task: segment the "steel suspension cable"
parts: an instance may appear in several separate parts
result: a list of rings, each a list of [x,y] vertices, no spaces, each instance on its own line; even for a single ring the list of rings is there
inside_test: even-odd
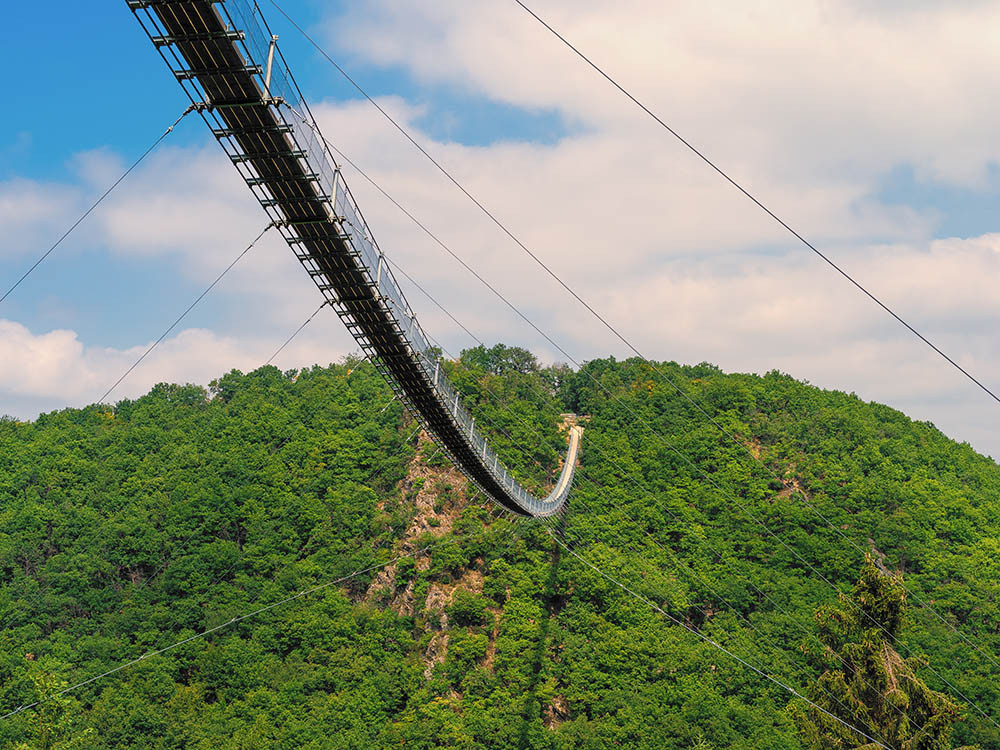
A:
[[[758,638],[743,630],[732,639],[739,643],[741,633],[759,653],[756,666],[763,670],[761,659],[765,657],[778,658],[794,671],[795,665],[788,654],[779,650],[768,653],[763,644],[768,641],[768,636],[743,613],[689,565],[683,562],[674,554],[677,569],[686,571],[688,575],[695,578],[727,607],[728,611],[744,622]],[[605,527],[628,549],[634,553],[639,561],[651,562],[637,548],[624,540],[609,524],[605,522]],[[851,709],[821,682],[817,682],[816,687],[828,698],[849,714]],[[691,602],[690,607],[705,617],[705,622],[710,621],[713,614],[709,605],[701,605]],[[570,535],[574,536],[578,544],[586,541],[579,532],[571,528],[561,529],[563,541],[567,542]],[[870,726],[865,727],[884,747],[891,748],[889,740]],[[743,659],[750,663],[752,649],[745,642],[740,644],[743,650]],[[891,706],[902,719],[905,715],[899,706]],[[621,551],[608,543],[604,541],[605,548],[611,551]],[[862,677],[862,681],[865,685],[874,689],[871,682]],[[820,707],[811,700],[804,699],[812,706],[822,711]],[[922,731],[925,725],[919,723],[916,728],[917,732]],[[701,628],[692,628],[689,632],[702,632]],[[772,667],[772,675],[781,677],[779,673]],[[729,644],[727,648],[735,654],[735,649]],[[786,682],[792,682],[791,678],[781,678]],[[659,571],[659,566],[653,565],[653,570]],[[647,578],[643,572],[643,582]],[[797,692],[801,693],[801,689],[797,687]]]
[[[0,298],[1,303],[58,247],[125,179],[162,142],[187,115],[195,109],[194,105],[190,105],[106,190],[56,241],[49,249],[44,252]]]
[[[651,544],[669,557],[677,568],[683,568],[711,594],[716,597],[764,639],[768,637],[751,621],[748,614],[744,614],[689,563],[685,561],[667,545],[660,543],[648,529],[643,529],[636,518],[622,509],[619,505],[612,504],[606,509],[616,513],[620,518],[631,522],[648,538]],[[842,655],[827,648],[813,629],[806,627],[797,615],[779,604],[745,573],[737,577],[746,582],[754,592],[765,600],[778,612],[788,617],[790,621],[807,639],[815,642],[825,651],[827,656],[832,656],[847,672],[854,668]],[[590,483],[598,491],[598,496],[607,501],[607,488],[582,467],[578,472],[582,480]],[[649,558],[630,544],[607,523],[612,534],[641,559]],[[722,562],[728,559],[705,539],[695,537],[696,543],[715,553]],[[848,707],[821,683],[816,683],[818,688],[848,712]],[[875,691],[875,685],[861,673],[856,673],[863,685]],[[906,718],[902,708],[891,703],[892,708],[900,718]],[[664,508],[680,523],[684,523],[669,507],[656,505]],[[795,666],[787,654],[777,651],[790,666]],[[923,730],[926,725],[915,722],[917,731]],[[651,494],[647,494],[648,500],[658,500]],[[707,608],[698,608],[704,613],[708,616]],[[733,587],[730,596],[739,590]],[[578,533],[577,538],[582,541]]]

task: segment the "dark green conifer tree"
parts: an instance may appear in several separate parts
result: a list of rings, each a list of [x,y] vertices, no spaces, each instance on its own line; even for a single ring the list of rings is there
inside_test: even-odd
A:
[[[916,671],[925,662],[919,657],[904,658],[893,648],[904,621],[906,592],[901,577],[880,569],[869,554],[860,578],[850,595],[840,594],[840,606],[821,607],[815,614],[819,639],[825,648],[815,655],[826,667],[809,696],[825,712],[799,701],[791,707],[804,742],[811,750],[878,750],[879,744],[869,741],[847,726],[856,728],[894,750],[952,750],[951,735],[953,726],[962,716],[962,706],[948,695],[932,690],[917,676]],[[977,750],[967,745],[957,750]]]

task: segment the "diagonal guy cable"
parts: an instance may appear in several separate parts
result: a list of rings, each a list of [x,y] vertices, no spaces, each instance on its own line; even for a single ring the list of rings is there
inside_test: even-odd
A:
[[[321,310],[329,304],[329,300],[324,300],[324,302],[313,312],[311,316],[304,321],[281,345],[267,361],[264,366],[272,364],[272,362],[303,329],[312,321]]]
[[[426,546],[412,553],[404,555],[361,569],[337,579],[322,583],[233,618],[221,624],[156,650],[151,651],[111,669],[58,691],[47,695],[32,703],[20,706],[0,716],[1,721],[84,686],[126,669],[131,666],[155,656],[175,649],[182,645],[205,637],[233,625],[289,603],[344,582],[366,573],[378,570],[408,557],[419,555],[450,542],[449,538],[433,544]],[[517,529],[515,525],[509,533],[514,534]]]
[[[135,160],[112,184],[65,232],[50,248],[37,259],[11,287],[0,298],[0,304],[67,238],[107,197],[166,137],[187,115],[195,109],[195,105],[189,105],[187,109]]]
[[[921,333],[802,235],[787,223],[707,156],[645,105],[543,19],[520,0],[512,0],[519,6],[657,123],[753,203],[866,296],[997,402],[1000,403],[1000,397]],[[618,338],[635,351],[634,347],[549,270],[551,275],[579,301],[598,317]]]
[[[257,236],[215,279],[188,307],[161,335],[107,390],[98,400],[98,404],[104,401],[107,397],[166,337],[186,316],[258,242],[268,230],[275,226],[273,222],[265,227]]]
[[[679,386],[560,278],[477,199],[470,193],[384,109],[301,27],[273,0],[269,1],[299,33],[418,150],[450,181],[478,207],[485,215],[637,356],[646,361],[656,374],[671,385],[678,393],[739,447],[765,471],[781,482],[779,475],[751,451],[747,445],[710,415],[705,409]],[[622,88],[621,90],[742,192],[838,271],[1000,404],[1000,397],[960,366],[896,314],[755,198]],[[343,158],[426,233],[551,344],[565,354],[564,350],[509,302],[491,285],[349,159],[316,131],[326,144]],[[935,618],[995,665],[1000,666],[997,660],[949,622],[926,601],[907,588],[907,592],[923,607],[932,613]],[[795,495],[833,530],[855,548],[864,553],[864,549],[848,536],[808,501],[802,492]],[[616,86],[621,87],[586,58],[583,58]],[[300,118],[306,119],[293,108]],[[566,42],[578,54],[582,54]]]
[[[665,617],[674,624],[688,631],[701,640],[725,654],[740,664],[777,685],[795,697],[803,701],[845,727],[886,750],[893,750],[864,731],[823,708],[789,685],[760,668],[743,659],[709,636],[678,619],[647,598],[636,592],[623,583],[606,573],[600,568],[587,560],[556,536],[550,529],[549,533],[553,540],[575,558],[624,591]]]
[[[796,238],[826,262],[853,285],[991,397],[995,402],[1000,403],[1000,397],[943,351],[789,225],[674,130],[520,1],[513,0],[535,18],[651,117]],[[481,202],[474,196],[381,106],[337,63],[320,46],[314,39],[285,12],[274,0],[269,1],[301,35],[415,147],[451,182],[477,206],[492,222],[524,251],[550,276],[593,315],[614,335],[638,356],[646,359],[631,342],[570,287],[518,238]]]
[[[579,368],[580,363],[478,272],[362,169],[346,154],[330,142],[316,129],[316,134],[332,152],[338,155],[445,251],[501,301],[558,351]],[[778,473],[766,464],[750,450],[748,446],[713,417],[697,402],[651,361],[639,354],[657,375],[666,381],[689,403],[693,406],[766,472],[783,483]],[[908,594],[939,621],[968,645],[995,665],[1000,667],[996,659],[946,619],[924,599],[904,585]],[[845,541],[864,555],[865,550],[809,501],[800,490],[797,494],[803,504]],[[662,443],[686,462],[701,473],[704,478],[722,493],[723,489],[689,458],[661,436],[645,420],[640,420]],[[435,300],[431,300],[472,338],[479,340]],[[425,294],[419,284],[394,261],[388,261]],[[614,398],[605,386],[588,373],[592,381],[609,397]],[[298,110],[290,109],[309,126],[309,122]],[[754,518],[770,535],[775,536],[759,519]],[[935,673],[951,688],[956,689],[933,668]],[[993,723],[993,719],[976,706],[977,710]],[[774,538],[788,549],[788,544],[778,537]]]
[[[854,286],[998,403],[1000,399],[998,395],[933,343],[802,235],[787,223],[701,151],[681,135],[575,46],[565,37],[520,0],[512,0],[520,7],[638,107],[718,174]],[[943,624],[959,635],[961,639],[1000,669],[1000,662],[973,642],[912,591],[906,590],[921,606],[925,607]],[[642,355],[600,316],[594,313],[614,334],[641,357]],[[712,422],[718,424],[701,406],[682,393]],[[575,293],[569,290],[571,294],[579,300]],[[860,549],[858,545],[852,541],[853,546]],[[580,300],[589,310],[589,305]],[[843,533],[839,532],[842,537],[848,539]],[[736,440],[735,436],[730,435],[731,439]],[[653,369],[658,369],[650,362]]]

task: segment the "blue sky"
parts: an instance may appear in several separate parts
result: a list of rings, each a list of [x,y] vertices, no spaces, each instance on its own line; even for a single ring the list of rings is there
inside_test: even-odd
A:
[[[82,13],[80,3],[63,0],[42,7],[19,3],[6,11],[12,33],[5,41],[1,59],[18,73],[7,80],[21,116],[5,120],[0,127],[3,147],[0,178],[28,174],[42,178],[65,177],[65,162],[82,150],[110,147],[123,154],[138,154],[187,104],[186,96],[173,82],[124,1],[90,3]],[[372,66],[352,55],[351,68],[372,95],[392,94],[428,104],[433,111],[417,122],[431,135],[474,145],[521,137],[550,143],[566,133],[566,127],[555,111],[518,109],[451,86],[419,85],[401,66]],[[268,22],[278,34],[285,57],[293,61],[295,77],[309,100],[358,98],[359,94],[269,5]],[[307,29],[319,22],[321,12],[335,16],[344,3],[286,0],[281,6]],[[189,125],[170,140],[181,145],[207,141],[205,129]]]
[[[506,3],[282,2],[283,7],[416,133],[574,284],[657,358],[716,362],[732,370],[778,370],[898,406],[997,456],[1000,452],[986,402],[772,226]],[[538,5],[672,122],[987,381],[1000,384],[996,305],[985,290],[995,262],[1000,172],[992,136],[1000,118],[980,95],[994,68],[988,46],[967,41],[995,12],[978,6],[907,13],[823,10],[820,2],[775,7],[772,18],[756,18],[737,5],[723,15],[688,7],[669,16],[654,2],[572,4],[555,0]],[[183,122],[104,213],[94,214],[0,309],[9,345],[48,351],[60,330],[60,368],[98,382],[162,330],[258,230],[264,221],[198,118]],[[0,123],[0,221],[7,223],[0,279],[14,279],[104,186],[181,112],[188,102],[123,2],[18,4],[8,9],[8,36],[0,51],[15,112]],[[624,351],[551,286],[392,132],[322,58],[265,2],[262,6],[300,85],[328,134],[502,283],[581,359]],[[248,367],[316,307],[309,288],[277,244],[270,244],[209,296],[180,330],[197,329],[220,355],[209,363],[178,339],[174,366],[163,376],[202,382],[228,365]],[[530,345],[546,359],[561,358],[502,311],[354,176],[352,184],[384,245],[488,339]],[[38,410],[83,403],[90,391],[40,370],[38,387],[0,381],[0,411],[31,418]],[[352,346],[332,318],[288,352],[287,367],[334,358]],[[456,349],[468,343],[428,307],[426,326]],[[939,67],[903,56],[920,39]],[[131,393],[156,381],[152,372],[137,376]],[[19,201],[32,207],[52,206],[33,219]],[[721,312],[735,299],[743,312]],[[160,226],[168,208],[179,217]]]

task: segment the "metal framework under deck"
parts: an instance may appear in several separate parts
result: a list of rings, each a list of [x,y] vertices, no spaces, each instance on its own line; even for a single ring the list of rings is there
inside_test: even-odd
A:
[[[474,484],[500,504],[514,513],[539,517],[552,515],[562,510],[572,484],[582,429],[573,426],[562,472],[551,494],[537,499],[515,480],[495,453],[441,370],[441,363],[408,304],[321,137],[319,131],[255,3],[248,0],[126,0],[148,35],[246,182],[328,302],[405,405]]]

